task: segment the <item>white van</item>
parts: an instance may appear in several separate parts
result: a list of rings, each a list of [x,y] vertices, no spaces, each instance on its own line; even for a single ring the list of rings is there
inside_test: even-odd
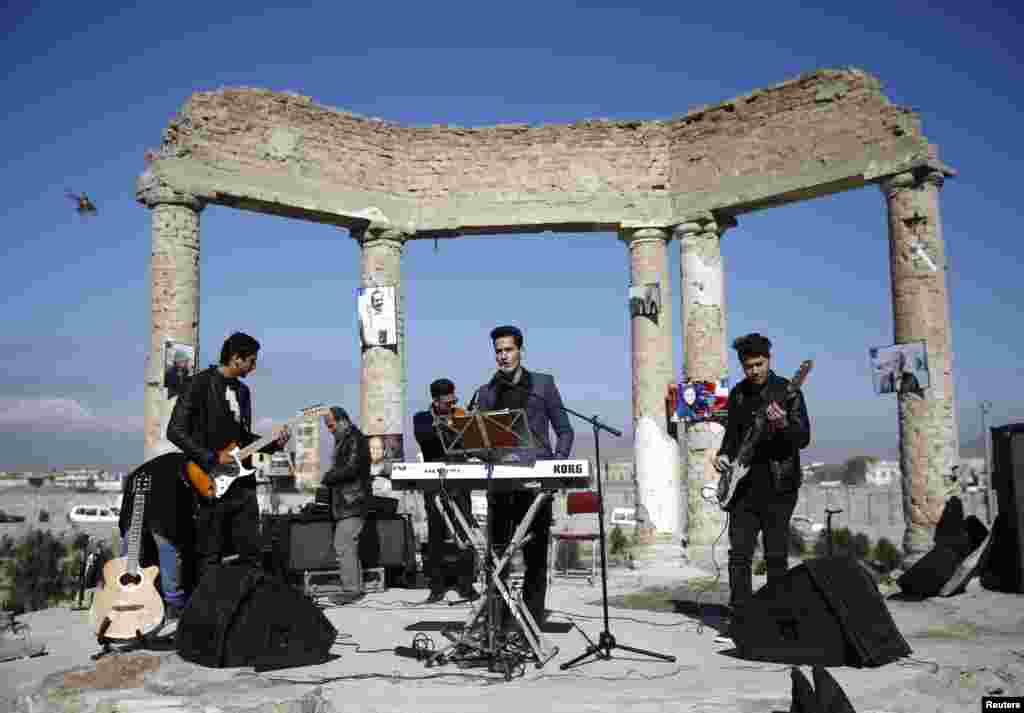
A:
[[[78,524],[99,523],[118,523],[120,515],[119,508],[96,505],[77,505],[68,513],[67,518],[70,522]]]
[[[620,528],[633,527],[638,524],[635,518],[635,508],[626,508],[621,507],[613,509],[610,521],[611,527],[619,526]]]

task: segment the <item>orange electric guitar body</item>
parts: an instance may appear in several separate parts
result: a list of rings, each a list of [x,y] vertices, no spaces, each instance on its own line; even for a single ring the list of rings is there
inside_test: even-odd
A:
[[[186,464],[186,475],[188,480],[197,493],[201,496],[208,499],[213,499],[216,494],[216,485],[213,477],[198,465],[191,461]],[[230,454],[240,447],[236,442],[232,442],[218,453],[218,458],[224,454]]]

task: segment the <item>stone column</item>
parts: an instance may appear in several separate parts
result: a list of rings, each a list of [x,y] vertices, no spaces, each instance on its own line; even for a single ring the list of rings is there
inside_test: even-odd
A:
[[[199,217],[204,204],[200,198],[174,190],[148,170],[137,180],[136,197],[139,202],[151,209],[152,231],[150,310],[150,341],[145,372],[144,397],[144,461],[178,449],[166,439],[166,427],[176,399],[169,399],[164,384],[164,347],[167,340],[192,345],[194,350],[193,370],[198,369],[200,363],[199,332],[200,241],[199,236]]]
[[[719,382],[727,372],[728,360],[725,335],[724,286],[720,240],[725,230],[736,225],[735,219],[723,218],[719,221],[711,213],[701,213],[675,228],[675,234],[680,240],[681,295],[683,338],[683,371],[686,379]],[[686,538],[687,544],[709,544],[719,536],[725,516],[716,504],[706,502],[702,496],[702,487],[717,479],[717,474],[709,468],[710,461],[720,446],[724,430],[720,424],[701,423],[688,426],[680,424],[679,435],[684,467],[680,491],[681,509],[685,508]]]
[[[887,203],[890,246],[890,262],[894,323],[894,342],[899,343],[926,340],[930,386],[919,393],[898,395],[900,463],[902,472],[903,510],[906,527],[903,544],[908,560],[912,562],[930,550],[936,525],[946,502],[944,479],[956,461],[956,444],[951,343],[945,270],[946,262],[939,207],[939,190],[944,180],[941,172],[926,169],[917,173],[901,173],[886,179],[880,184]]]
[[[358,427],[368,435],[403,435],[405,416],[405,364],[404,301],[401,282],[401,258],[407,234],[391,228],[372,225],[364,230],[353,230],[352,235],[361,244],[361,287],[395,286],[398,346],[365,346],[362,353],[361,394]]]
[[[666,314],[665,307],[671,294],[668,272],[667,245],[672,236],[666,229],[643,227],[623,229],[619,237],[628,245],[630,261],[630,285],[636,287],[658,282],[661,306],[656,318],[640,314],[631,316],[632,387],[634,431],[634,466],[640,502],[646,509],[658,530],[671,532],[677,529],[678,512],[674,505],[674,496],[678,489],[678,447],[667,435],[665,417],[665,398],[673,373],[671,310]]]

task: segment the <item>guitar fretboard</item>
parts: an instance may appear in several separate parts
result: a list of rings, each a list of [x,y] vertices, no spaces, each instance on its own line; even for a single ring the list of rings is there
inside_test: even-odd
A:
[[[136,484],[135,495],[133,501],[132,518],[128,535],[127,562],[129,572],[133,575],[137,575],[139,570],[139,555],[145,503],[148,480]]]

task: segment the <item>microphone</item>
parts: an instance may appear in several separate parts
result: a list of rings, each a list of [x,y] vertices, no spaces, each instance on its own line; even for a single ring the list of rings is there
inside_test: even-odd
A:
[[[480,388],[479,386],[474,393],[474,394],[466,409],[468,412],[473,410],[477,402],[479,396]]]

